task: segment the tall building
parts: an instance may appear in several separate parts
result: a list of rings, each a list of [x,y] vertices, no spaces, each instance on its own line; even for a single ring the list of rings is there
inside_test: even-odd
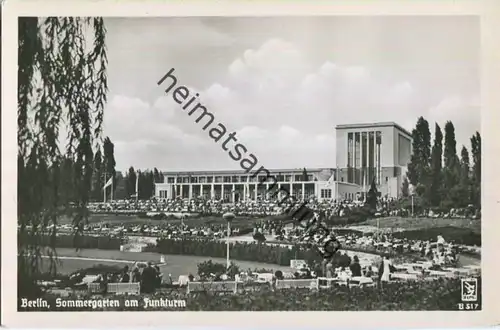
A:
[[[339,181],[351,183],[368,189],[374,180],[382,196],[400,197],[403,180],[412,155],[412,138],[409,132],[394,122],[383,122],[381,123],[341,125],[336,126],[336,160],[339,171]]]
[[[307,168],[305,178],[304,169],[276,169],[247,173],[241,170],[203,171],[175,171],[163,172],[164,183],[156,183],[155,196],[160,199],[185,198],[199,197],[221,199],[230,202],[245,200],[267,199],[273,197],[273,189],[282,189],[298,199],[307,199],[314,196],[320,200],[340,199],[355,200],[364,194],[374,180],[381,195],[391,197],[400,197],[403,181],[411,155],[412,140],[410,133],[394,122],[365,124],[341,125],[336,126],[336,164],[330,168]],[[276,198],[284,195],[280,193]]]

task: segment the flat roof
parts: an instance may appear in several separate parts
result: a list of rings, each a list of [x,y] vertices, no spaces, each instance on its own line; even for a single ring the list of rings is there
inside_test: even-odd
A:
[[[259,167],[248,173],[244,169],[226,170],[204,170],[182,171],[162,171],[161,173],[164,175],[217,175],[251,175],[255,173],[260,167]],[[266,169],[271,173],[284,173],[282,174],[291,173],[298,173],[302,174],[304,168],[297,168],[295,169]],[[328,171],[334,171],[334,168],[306,168],[307,173],[316,173],[327,170]]]
[[[361,128],[382,127],[394,127],[411,137],[413,135],[412,134],[401,126],[394,122],[377,122],[375,123],[366,123],[350,124],[346,124],[338,125],[334,128],[337,130],[342,129],[351,129]]]

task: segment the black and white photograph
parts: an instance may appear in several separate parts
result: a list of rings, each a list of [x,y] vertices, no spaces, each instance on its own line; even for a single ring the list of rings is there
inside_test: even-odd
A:
[[[402,15],[180,16],[161,17],[18,16],[17,79],[17,312],[70,312],[333,311],[450,311],[477,312],[483,310],[482,265],[482,169],[481,32],[480,17],[472,15],[442,16]]]

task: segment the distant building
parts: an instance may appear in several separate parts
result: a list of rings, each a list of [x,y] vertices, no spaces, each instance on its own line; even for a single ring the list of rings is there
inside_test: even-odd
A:
[[[268,169],[269,173],[261,172],[254,177],[255,172],[247,173],[243,170],[163,172],[164,183],[156,183],[155,196],[160,199],[185,198],[199,197],[221,199],[231,202],[242,200],[266,199],[271,197],[270,190],[274,184],[298,199],[307,199],[314,196],[320,200],[341,199],[353,200],[362,196],[363,192],[367,191],[374,179],[382,196],[396,197],[400,196],[402,183],[411,155],[411,134],[395,123],[376,123],[372,124],[342,125],[336,126],[336,166],[331,168],[306,168],[307,178],[303,177],[303,169]]]

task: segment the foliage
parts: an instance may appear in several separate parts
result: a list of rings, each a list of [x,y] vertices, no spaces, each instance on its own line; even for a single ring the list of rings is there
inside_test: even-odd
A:
[[[106,180],[108,180],[111,176],[113,181],[112,190],[110,195],[114,197],[114,192],[116,189],[116,172],[115,168],[116,164],[114,156],[114,145],[111,141],[109,137],[105,137],[103,145],[104,155],[103,161],[104,163],[104,170],[106,174]]]
[[[210,274],[214,274],[217,280],[223,274],[228,274],[233,279],[235,275],[240,273],[239,267],[233,262],[230,263],[229,270],[226,264],[219,263],[215,263],[211,260],[209,260],[198,264],[198,274],[202,280],[207,280],[210,276]]]
[[[407,177],[404,177],[401,190],[401,193],[404,198],[408,197],[410,195],[409,182]]]
[[[440,127],[436,122],[434,140],[429,158],[428,150],[430,150],[430,136],[428,122],[421,116],[412,132],[413,144],[413,152],[407,175],[409,180],[416,188],[416,194],[419,198],[419,207],[426,209],[438,209],[447,211],[453,208],[464,208],[472,204],[480,211],[480,193],[481,135],[477,132],[471,137],[471,151],[473,163],[471,167],[469,151],[463,146],[460,153],[460,160],[457,154],[455,127],[451,121],[447,121],[444,128],[444,151],[443,147],[443,134]]]
[[[307,182],[308,180],[308,173],[305,167],[303,168],[302,177],[302,181],[303,181]]]
[[[62,235],[58,234],[55,238],[49,235],[39,236],[35,242],[29,242],[33,238],[29,236],[27,238],[20,233],[18,237],[27,243],[37,244],[41,247],[64,248],[73,248],[92,249],[115,250],[119,250],[121,245],[123,244],[123,240],[117,237],[105,236],[92,236],[80,235],[76,238],[72,235]]]
[[[136,194],[136,186],[137,174],[134,168],[134,167],[131,166],[128,171],[128,172],[125,177],[125,192],[126,190],[127,199]]]
[[[378,191],[376,187],[375,179],[374,179],[371,184],[371,186],[367,194],[367,196],[365,204],[367,206],[372,210],[376,210],[378,197]]]
[[[342,286],[320,291],[305,289],[285,289],[273,291],[267,287],[262,287],[258,290],[226,295],[217,295],[206,292],[199,294],[187,295],[185,289],[177,290],[172,289],[156,293],[152,299],[186,299],[186,307],[181,308],[169,307],[159,308],[154,310],[201,311],[425,311],[455,311],[461,300],[460,279],[439,279],[435,281],[415,282],[398,282],[387,284],[381,287],[367,288],[350,288]],[[92,309],[96,311],[128,311],[133,310],[144,311],[143,300],[140,296],[109,296],[108,299],[116,299],[120,301],[120,307]],[[135,299],[140,302],[139,306],[133,308],[124,306],[125,299]],[[43,297],[48,301],[52,309],[56,310],[55,303],[56,295],[47,294]],[[71,309],[74,311],[81,310],[91,310],[92,307]],[[479,291],[481,293],[481,278],[478,277]],[[481,307],[480,296],[477,302]],[[64,299],[74,299],[72,296]]]
[[[432,148],[431,165],[431,174],[429,192],[427,196],[426,196],[432,206],[439,206],[441,201],[442,177],[443,176],[442,169],[442,141],[443,137],[440,126],[436,122],[435,129],[435,134],[434,143]]]
[[[18,220],[21,235],[18,244],[18,295],[25,297],[37,296],[38,292],[34,279],[40,271],[41,256],[40,237],[48,235],[55,239],[55,226],[61,214],[70,213],[79,235],[88,216],[86,205],[91,197],[94,150],[100,142],[103,113],[107,90],[105,36],[106,32],[102,18],[51,17],[47,18],[23,17],[18,20],[18,209]],[[66,132],[65,152],[60,151],[59,137]],[[55,259],[50,257],[51,273],[56,271]],[[86,36],[94,36],[93,46],[86,43]]]
[[[266,237],[261,233],[260,232],[256,232],[253,236],[253,239],[259,243],[262,243],[266,241]]]
[[[479,209],[481,205],[481,136],[479,132],[476,132],[471,138],[471,151],[473,163],[472,168],[472,201],[474,205]]]
[[[419,117],[416,126],[412,132],[412,147],[413,153],[411,157],[411,162],[408,166],[408,170],[407,177],[412,185],[416,186],[426,181],[428,173],[431,153],[431,136],[428,122],[423,117]]]
[[[440,235],[447,241],[451,241],[457,244],[463,244],[471,246],[481,246],[481,234],[466,228],[461,228],[449,226],[442,227],[426,228],[393,233],[393,236],[397,238],[403,238],[413,240],[426,240],[435,241],[437,236]]]

